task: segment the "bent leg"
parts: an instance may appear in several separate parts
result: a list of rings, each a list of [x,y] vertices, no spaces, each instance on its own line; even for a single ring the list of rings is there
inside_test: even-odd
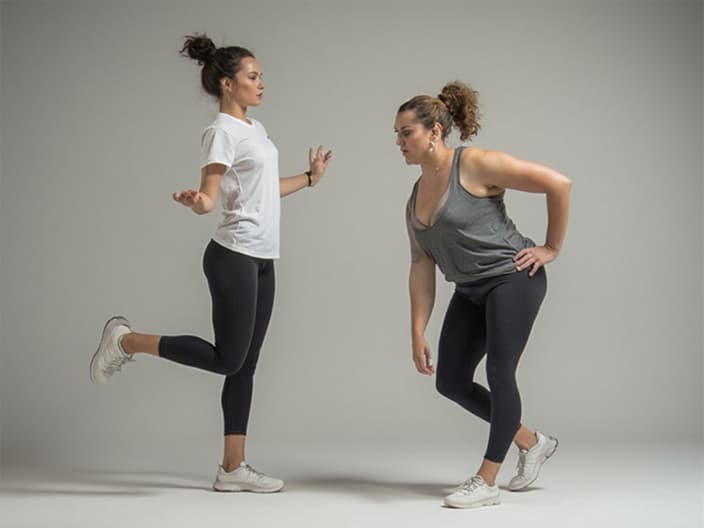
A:
[[[476,368],[485,354],[486,330],[484,310],[456,291],[449,304],[444,320],[439,342],[436,387],[441,394],[455,402],[473,414],[489,423],[491,416],[491,398],[488,390],[473,381]]]

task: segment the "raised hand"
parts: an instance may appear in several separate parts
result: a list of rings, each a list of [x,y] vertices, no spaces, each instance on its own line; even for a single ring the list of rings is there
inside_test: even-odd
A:
[[[315,154],[312,148],[309,149],[309,158],[311,175],[312,185],[315,185],[323,175],[327,167],[327,165],[332,156],[332,150],[328,150],[324,155],[322,146],[319,146],[315,152]]]

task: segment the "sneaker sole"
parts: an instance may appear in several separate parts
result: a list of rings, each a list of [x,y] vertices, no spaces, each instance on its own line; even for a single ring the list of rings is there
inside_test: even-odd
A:
[[[240,492],[263,493],[273,493],[280,492],[283,488],[283,486],[279,488],[271,490],[257,489],[242,488],[241,486],[233,485],[221,485],[221,487],[217,487],[214,483],[212,487],[214,491],[219,492],[227,493],[228,492]]]
[[[89,374],[91,382],[95,384],[103,384],[107,382],[101,382],[96,379],[94,375],[94,365],[97,358],[102,349],[106,346],[109,337],[115,327],[122,325],[129,327],[129,322],[124,316],[112,316],[106,323],[103,330],[99,344],[91,360],[89,368]]]
[[[490,499],[473,504],[469,505],[465,505],[453,504],[444,501],[444,505],[449,508],[458,509],[474,509],[482,507],[491,506],[496,506],[501,504],[500,499]]]
[[[527,488],[536,481],[538,477],[543,465],[556,451],[559,445],[558,439],[553,437],[549,437],[555,441],[555,445],[551,451],[546,454],[544,459],[540,463],[537,470],[534,478],[523,486],[516,488],[509,488],[510,491],[521,491]]]

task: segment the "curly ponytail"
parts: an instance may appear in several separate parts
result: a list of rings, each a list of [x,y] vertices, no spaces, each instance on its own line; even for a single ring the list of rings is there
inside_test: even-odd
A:
[[[466,84],[459,81],[454,81],[445,85],[437,98],[446,106],[454,124],[460,130],[460,139],[463,141],[476,135],[480,128],[479,121],[480,117],[478,99],[478,92],[474,90]]]
[[[426,129],[430,130],[436,122],[441,124],[443,130],[441,139],[445,140],[454,126],[458,128],[462,142],[476,135],[480,128],[479,120],[480,116],[478,102],[478,92],[460,81],[455,81],[445,85],[438,97],[434,97],[426,95],[418,95],[403,103],[399,108],[398,113],[410,110],[414,111],[417,119]]]

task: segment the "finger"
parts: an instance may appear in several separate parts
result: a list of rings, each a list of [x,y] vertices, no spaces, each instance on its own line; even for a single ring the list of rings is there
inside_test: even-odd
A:
[[[176,192],[175,192],[171,194],[173,199],[174,200],[178,202],[180,198],[180,193]]]
[[[535,275],[535,274],[540,268],[542,264],[540,261],[536,261],[533,265],[530,272],[529,273],[529,277],[531,277]]]
[[[414,357],[414,359],[416,363],[416,367],[419,373],[429,375],[428,368],[425,363],[425,357],[421,355],[422,356],[418,356]]]
[[[314,162],[313,151],[312,147],[309,148],[309,153],[308,158],[311,164]]]
[[[413,359],[416,369],[419,373],[423,373],[423,371],[422,362],[414,355]]]
[[[322,157],[323,150],[322,145],[319,145],[316,152],[316,159],[318,159]]]
[[[517,265],[517,269],[522,269],[534,262],[535,258],[531,255],[527,255],[523,257],[516,263]]]
[[[515,255],[514,254],[513,260],[516,261],[523,257],[525,255],[529,252],[529,249],[527,248],[520,251]]]

